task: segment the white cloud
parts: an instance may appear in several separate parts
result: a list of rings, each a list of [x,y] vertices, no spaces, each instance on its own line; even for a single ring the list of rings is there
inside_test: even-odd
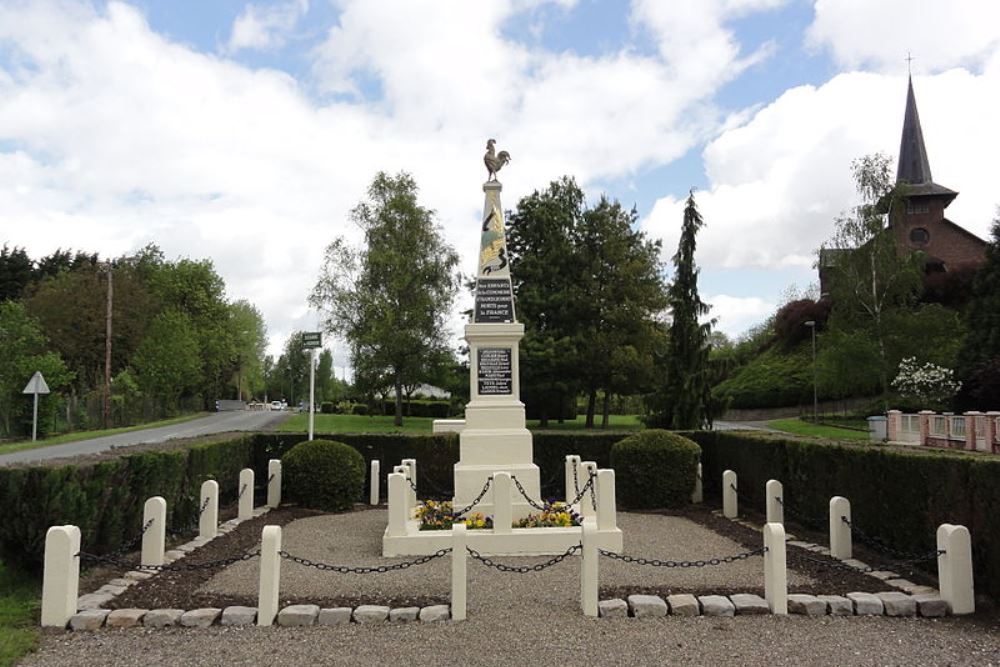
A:
[[[711,305],[709,317],[717,320],[714,330],[721,331],[731,338],[736,338],[752,326],[760,323],[775,312],[777,304],[757,297],[738,297],[722,294],[704,296],[702,300]]]
[[[266,50],[281,47],[289,34],[296,26],[300,19],[309,11],[309,0],[286,0],[277,4],[265,5],[249,3],[240,15],[235,19],[227,46],[228,51],[234,52],[244,49]]]
[[[815,20],[807,31],[808,43],[816,47],[829,49],[837,62],[847,67],[871,66],[883,71],[898,73],[906,71],[905,54],[912,52],[914,59],[913,68],[915,73],[937,72],[957,66],[977,66],[992,54],[1000,43],[1000,3],[995,0],[864,0],[815,0]]]
[[[817,247],[832,234],[834,218],[854,203],[855,196],[848,168],[852,159],[875,152],[897,155],[905,102],[906,77],[847,72],[817,88],[805,86],[789,90],[772,103],[756,112],[744,125],[726,130],[706,147],[703,156],[711,187],[695,196],[706,225],[698,239],[698,263],[708,269],[811,267]],[[992,112],[1000,106],[1000,51],[978,76],[958,68],[932,77],[916,77],[914,82],[922,125],[935,181],[962,193],[947,210],[948,218],[986,239],[997,202],[994,156],[1000,153],[1000,131]],[[662,197],[641,224],[651,235],[663,239],[667,256],[677,247],[684,200]]]

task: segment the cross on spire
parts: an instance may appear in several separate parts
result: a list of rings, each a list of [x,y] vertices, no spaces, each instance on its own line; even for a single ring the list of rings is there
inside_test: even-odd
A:
[[[907,55],[905,59],[907,63],[908,71],[908,75],[912,75],[911,66],[911,64],[914,59],[911,55],[911,54],[908,50]]]

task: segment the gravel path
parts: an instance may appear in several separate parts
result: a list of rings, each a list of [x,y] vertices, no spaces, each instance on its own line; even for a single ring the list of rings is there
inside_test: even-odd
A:
[[[598,620],[585,618],[579,612],[579,559],[572,558],[542,573],[502,574],[469,562],[469,621],[455,624],[316,627],[310,628],[212,628],[205,630],[135,630],[47,634],[39,653],[28,658],[23,665],[269,665],[361,665],[373,664],[444,665],[544,664],[659,665],[953,665],[1000,666],[1000,634],[993,618],[931,619],[769,617],[628,619]],[[286,561],[282,562],[282,597],[309,592],[326,597],[447,597],[449,562],[444,559],[404,571],[377,575],[338,575],[310,570]],[[386,512],[377,510],[299,519],[284,528],[285,548],[294,554],[341,564],[376,563]],[[683,517],[620,514],[628,554],[688,559],[742,552],[746,548]],[[683,570],[644,568],[600,559],[602,585],[642,585],[658,587],[755,589],[761,585],[762,565],[759,557],[720,567]],[[203,584],[202,591],[255,594],[257,566],[249,562],[236,564]],[[545,559],[504,557],[502,562],[533,563]],[[792,582],[808,583],[808,578],[792,572]]]

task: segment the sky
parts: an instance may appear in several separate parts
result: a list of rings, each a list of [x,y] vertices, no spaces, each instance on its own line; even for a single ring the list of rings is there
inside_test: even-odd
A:
[[[481,160],[487,137],[514,157],[501,173],[504,208],[566,174],[575,177],[593,203],[603,194],[637,208],[643,232],[662,241],[665,262],[676,251],[684,200],[692,187],[706,224],[698,239],[699,288],[720,330],[734,337],[765,318],[791,294],[815,283],[815,249],[832,234],[835,217],[855,203],[850,161],[875,151],[897,156],[904,109],[908,54],[934,181],[960,192],[947,216],[984,239],[1000,203],[996,167],[1000,146],[1000,2],[989,0],[469,0],[134,0],[128,3],[75,0],[0,0],[0,243],[25,247],[34,258],[67,247],[116,257],[155,242],[168,257],[210,258],[226,282],[229,298],[248,298],[264,314],[274,354],[293,330],[316,330],[320,317],[306,304],[328,244],[340,235],[355,243],[360,235],[348,217],[378,170],[411,172],[468,274],[474,272],[486,172]],[[461,336],[463,296],[451,321],[455,341]],[[333,346],[337,366],[348,363],[341,345]]]

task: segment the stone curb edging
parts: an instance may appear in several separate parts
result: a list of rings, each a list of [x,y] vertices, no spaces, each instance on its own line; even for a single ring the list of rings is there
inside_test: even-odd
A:
[[[948,615],[947,605],[937,593],[919,593],[911,596],[895,590],[877,593],[852,592],[845,596],[788,594],[788,614],[811,616],[876,616],[939,618]],[[618,599],[603,600],[598,603],[599,618],[657,618],[669,616],[699,616],[726,617],[771,614],[765,599],[755,594],[741,593],[727,596],[682,594],[669,595],[665,598],[653,595],[629,595],[627,600]]]
[[[256,627],[257,607],[232,606],[224,608],[203,608],[191,610],[171,609],[120,609],[116,610],[92,609],[80,611],[69,620],[68,629],[75,631],[95,631],[103,628],[130,628],[134,627],[153,628],[175,627],[206,628],[214,625]],[[424,607],[393,608],[377,605],[361,605],[357,607],[321,608],[317,605],[301,604],[286,606],[278,612],[275,625],[283,627],[330,626],[353,623],[362,624],[390,623],[394,624],[443,622],[451,619],[450,605],[435,605]]]

